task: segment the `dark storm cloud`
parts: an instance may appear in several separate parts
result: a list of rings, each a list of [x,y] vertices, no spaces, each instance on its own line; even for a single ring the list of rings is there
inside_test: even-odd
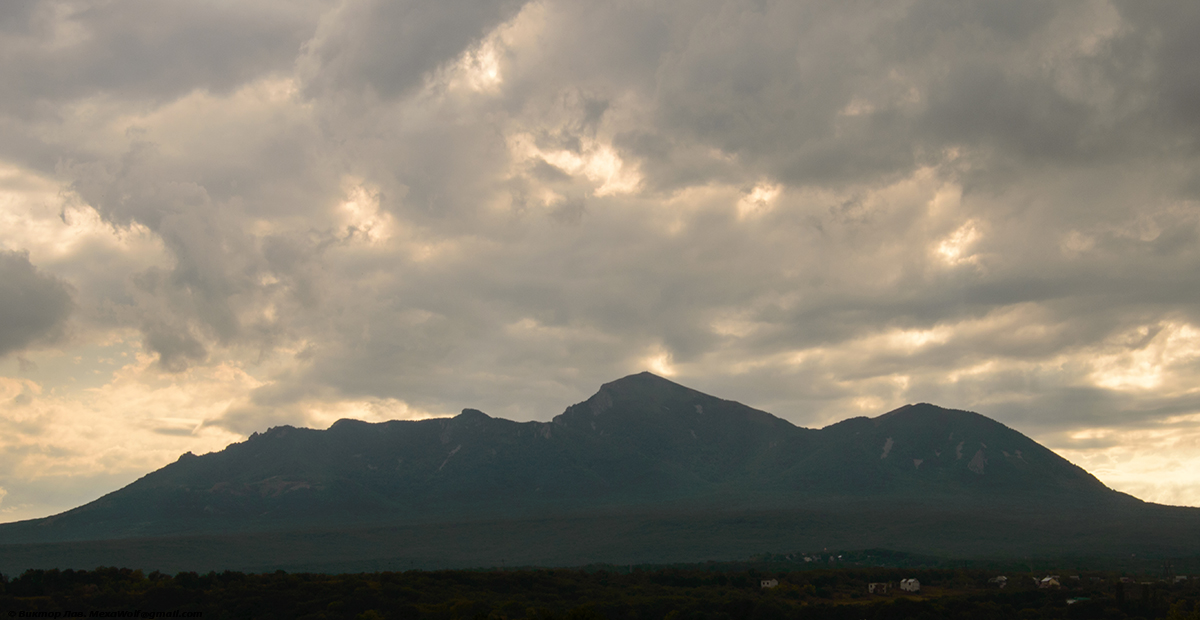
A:
[[[989,3],[917,2],[903,8],[852,3],[829,6],[800,3],[717,4],[691,25],[691,30],[658,65],[656,130],[628,143],[656,169],[681,140],[697,141],[743,159],[776,179],[799,185],[873,180],[938,161],[946,148],[970,147],[999,158],[992,166],[1067,165],[1099,159],[1118,160],[1148,152],[1179,153],[1173,145],[1195,139],[1177,132],[1195,121],[1184,116],[1162,119],[1163,106],[1179,115],[1192,83],[1186,66],[1191,38],[1168,23],[1192,23],[1194,14],[1157,15],[1141,26],[1104,34],[1105,4],[1007,7],[1000,16]],[[1090,28],[1101,30],[1093,37],[1065,38]]]
[[[30,262],[27,253],[0,250],[0,357],[20,351],[33,343],[60,335],[66,321],[72,311],[73,303],[67,286],[60,280],[35,268]]]
[[[1172,115],[1172,120],[1190,129],[1190,135],[1179,136],[1195,148],[1200,117],[1195,113],[1200,101],[1200,70],[1192,60],[1200,50],[1200,45],[1192,35],[1200,24],[1200,7],[1190,4],[1148,4],[1129,2],[1117,5],[1130,24],[1131,41],[1128,45],[1130,62],[1139,60],[1145,63],[1137,67],[1147,74],[1147,80],[1154,91],[1151,98],[1159,104],[1159,109]]]

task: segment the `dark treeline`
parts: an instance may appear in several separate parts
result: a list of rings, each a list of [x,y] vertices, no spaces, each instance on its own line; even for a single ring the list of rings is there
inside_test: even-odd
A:
[[[0,577],[0,615],[8,617],[53,617],[50,612],[140,611],[144,612],[203,611],[203,618],[472,619],[588,620],[781,619],[891,620],[908,619],[1168,618],[1172,620],[1200,620],[1200,586],[1196,580],[1154,580],[1143,577],[1126,584],[1114,573],[1060,574],[1061,588],[1038,588],[1032,575],[1009,574],[1005,589],[988,582],[997,573],[981,570],[857,568],[778,572],[751,569],[734,572],[699,568],[664,568],[649,570],[608,570],[528,569],[505,571],[419,571],[340,575],[224,572],[166,574],[114,568],[90,570],[29,570],[16,577]],[[921,582],[920,594],[898,592],[900,579],[915,578]],[[890,593],[882,596],[868,594],[868,583],[890,583]],[[762,580],[778,580],[778,586],[764,590]]]

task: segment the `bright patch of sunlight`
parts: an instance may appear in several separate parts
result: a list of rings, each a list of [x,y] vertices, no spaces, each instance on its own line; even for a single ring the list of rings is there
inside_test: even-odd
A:
[[[936,252],[943,261],[950,265],[958,265],[964,263],[970,263],[975,261],[975,257],[968,253],[971,246],[981,237],[973,221],[968,221],[946,238],[941,241],[936,248]]]
[[[1091,429],[1070,434],[1064,445],[1048,444],[1055,452],[1093,474],[1108,486],[1147,501],[1172,505],[1200,506],[1200,430],[1194,424],[1167,428],[1117,429]],[[1072,446],[1072,442],[1081,442],[1080,446]],[[1098,446],[1087,445],[1098,442]]]
[[[29,251],[34,262],[63,260],[83,251],[94,251],[100,247],[107,252],[133,257],[148,265],[167,261],[161,240],[143,225],[135,222],[124,228],[117,228],[104,221],[92,206],[77,203],[62,193],[59,183],[26,170],[4,165],[0,169],[0,247],[19,248]]]
[[[884,335],[884,339],[889,347],[902,350],[906,353],[911,353],[930,344],[944,344],[949,340],[954,330],[948,327],[936,327],[928,330],[895,330]]]
[[[658,375],[666,377],[670,377],[675,375],[676,371],[673,365],[673,360],[672,356],[669,352],[659,349],[642,360],[643,367]]]
[[[306,413],[305,417],[314,428],[327,428],[339,419],[351,419],[374,423],[396,420],[419,420],[440,417],[426,411],[415,409],[403,401],[393,398],[370,398],[364,399],[329,402],[312,402],[298,405]]]
[[[359,239],[373,245],[384,242],[392,237],[394,227],[391,215],[380,209],[380,195],[378,189],[368,185],[363,179],[347,175],[342,182],[342,188],[346,198],[338,205],[338,214],[347,237]]]
[[[740,220],[769,211],[782,190],[780,185],[759,184],[737,202],[737,213]]]
[[[462,80],[462,84],[471,90],[478,92],[493,91],[502,83],[499,52],[497,48],[498,43],[495,38],[489,38],[480,43],[477,47],[464,53],[460,59],[457,68]]]
[[[1107,352],[1096,357],[1092,363],[1093,369],[1091,380],[1096,386],[1119,390],[1142,390],[1163,388],[1175,366],[1189,363],[1200,357],[1200,331],[1190,325],[1172,322],[1166,322],[1158,325],[1143,326],[1126,333],[1106,344]]]
[[[531,134],[519,133],[510,137],[510,149],[516,162],[524,166],[540,159],[573,177],[582,176],[594,185],[592,195],[601,196],[635,193],[643,180],[635,166],[627,165],[611,145],[595,139],[583,137],[580,142],[581,147],[578,152],[566,149],[544,150],[539,147]]]
[[[505,57],[536,45],[537,40],[545,26],[545,8],[541,2],[528,2],[514,18],[496,28],[483,38],[478,44],[464,52],[457,61],[440,74],[440,81],[452,90],[463,88],[478,93],[495,93],[504,81],[504,69],[502,61]]]

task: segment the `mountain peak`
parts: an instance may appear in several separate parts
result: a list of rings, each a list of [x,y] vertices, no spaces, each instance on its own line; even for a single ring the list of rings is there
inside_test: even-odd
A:
[[[680,390],[695,391],[648,371],[643,371],[603,384],[600,389],[604,390],[626,392],[631,391],[654,390]]]
[[[589,418],[616,411],[624,411],[629,409],[628,404],[643,413],[662,412],[671,408],[668,404],[699,399],[719,400],[710,396],[678,384],[649,372],[640,372],[603,384],[597,392],[585,401],[572,406],[554,419],[554,423],[563,424],[580,416]]]
[[[585,402],[592,406],[593,413],[599,414],[600,410],[610,408],[614,402],[638,402],[644,405],[664,405],[670,402],[678,403],[687,402],[725,402],[720,399],[674,382],[650,372],[644,372],[633,374],[602,385],[597,393]]]
[[[454,419],[463,421],[472,420],[489,420],[493,418],[480,410],[471,408],[465,408]]]
[[[595,394],[585,401],[572,406],[554,419],[554,423],[605,441],[615,440],[655,459],[669,452],[676,464],[704,458],[701,453],[723,453],[735,460],[746,458],[760,446],[772,443],[768,435],[776,434],[775,439],[802,431],[785,420],[734,401],[724,400],[684,386],[649,372],[640,372],[602,385]]]
[[[350,418],[341,418],[333,423],[329,428],[329,430],[335,430],[343,431],[352,428],[361,428],[370,424],[362,420]],[[269,433],[275,430],[274,427],[267,432]],[[279,428],[291,428],[289,427],[276,427]]]
[[[907,404],[876,417],[876,418],[923,416],[935,415],[955,417],[960,416],[985,417],[971,411],[952,409],[943,407],[929,403],[921,402],[923,403]]]
[[[989,434],[1002,430],[1011,430],[1003,424],[975,412],[947,408],[928,403],[908,404],[873,418],[875,426],[901,425],[908,428],[939,429],[956,430],[973,434]]]

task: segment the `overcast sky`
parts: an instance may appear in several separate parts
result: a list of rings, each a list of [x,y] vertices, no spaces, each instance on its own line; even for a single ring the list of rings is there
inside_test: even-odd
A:
[[[381,0],[7,0],[0,5],[0,522],[43,516],[95,499],[188,452],[206,453],[280,423],[321,428],[344,416],[376,421],[453,415],[466,406],[514,420],[547,420],[615,378],[645,370],[813,428],[919,401],[978,411],[1044,443],[1120,490],[1160,503],[1200,504],[1200,3],[936,2]]]

